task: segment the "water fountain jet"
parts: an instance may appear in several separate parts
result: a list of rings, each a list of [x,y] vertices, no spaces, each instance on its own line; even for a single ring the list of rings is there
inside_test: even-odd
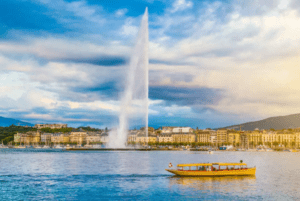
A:
[[[125,89],[122,95],[121,100],[119,119],[119,127],[115,130],[110,132],[109,136],[109,140],[108,147],[113,148],[125,148],[127,140],[127,136],[129,128],[129,119],[133,116],[138,116],[142,114],[144,118],[145,124],[145,134],[147,138],[148,136],[148,74],[148,65],[149,61],[148,56],[148,47],[149,43],[148,38],[148,9],[146,8],[145,12],[142,19],[136,42],[135,46],[131,55],[130,62],[128,67],[128,71]]]

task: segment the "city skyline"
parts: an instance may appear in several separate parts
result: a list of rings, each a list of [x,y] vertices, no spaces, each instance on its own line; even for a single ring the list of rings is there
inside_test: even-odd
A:
[[[29,1],[14,0],[0,2],[0,33],[1,37],[0,46],[1,85],[0,90],[0,116],[17,119],[33,123],[65,123],[75,127],[88,125],[96,128],[116,127],[119,113],[119,97],[124,85],[124,74],[144,10],[149,7],[149,127],[169,126],[186,126],[203,128],[215,128],[259,120],[270,117],[300,113],[300,106],[298,102],[300,96],[297,66],[299,59],[300,3],[295,0],[257,1],[250,2],[230,1],[155,0],[100,2],[92,0],[79,1],[49,0]]]

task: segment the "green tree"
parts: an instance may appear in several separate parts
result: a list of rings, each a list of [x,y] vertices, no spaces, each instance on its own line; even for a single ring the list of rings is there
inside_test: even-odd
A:
[[[37,129],[29,127],[27,127],[11,125],[12,126],[6,127],[0,127],[0,142],[1,144],[3,139],[3,143],[6,144],[14,140],[14,134],[18,133],[25,133],[29,131],[36,131]]]
[[[44,128],[40,129],[42,132],[47,133],[61,133],[59,132],[66,133],[71,132],[73,128],[65,128],[55,129],[47,128]]]

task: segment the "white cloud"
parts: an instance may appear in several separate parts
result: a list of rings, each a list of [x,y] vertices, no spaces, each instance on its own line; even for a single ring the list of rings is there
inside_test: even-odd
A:
[[[124,8],[125,9],[120,9],[115,12],[115,14],[117,17],[121,17],[125,15],[128,11],[128,9]]]
[[[204,4],[204,8],[198,10],[199,14],[193,12],[183,15],[181,11],[194,7],[192,1],[178,0],[162,16],[152,16],[150,23],[150,47],[149,56],[151,60],[162,61],[163,63],[150,64],[150,86],[169,86],[207,88],[220,89],[224,91],[222,99],[217,103],[204,105],[223,114],[228,113],[241,116],[262,117],[300,112],[298,101],[300,97],[298,71],[300,56],[299,46],[300,42],[300,24],[299,13],[283,1],[254,1],[248,2],[234,1],[227,11],[225,3],[217,2]],[[14,104],[16,111],[29,110],[35,107],[43,107],[50,110],[65,107],[76,110],[81,109],[88,111],[103,111],[114,114],[119,113],[119,102],[115,101],[105,100],[93,93],[86,93],[84,87],[96,87],[107,82],[121,80],[122,76],[121,70],[115,67],[103,68],[94,65],[59,62],[59,60],[82,58],[87,59],[105,55],[128,56],[132,47],[128,45],[122,45],[121,39],[113,41],[106,40],[106,44],[89,40],[70,39],[54,36],[46,36],[42,38],[25,38],[26,43],[0,42],[0,67],[1,71],[0,82],[4,83],[0,88],[1,95],[0,100],[4,107],[11,108]],[[63,1],[56,1],[63,4],[63,7],[76,16],[91,22],[101,19],[101,8],[87,5],[85,1],[67,3]],[[185,108],[176,105],[165,107],[165,102],[160,100],[150,101],[150,114],[157,115],[194,115],[190,105]],[[127,18],[124,24],[118,27],[118,36],[132,37],[136,36],[138,30],[139,18]],[[4,74],[4,71],[19,73],[19,77],[25,80],[12,79],[12,75]],[[127,9],[121,9],[112,14],[120,17],[126,15]],[[40,64],[35,57],[53,61]],[[191,75],[191,80],[177,79],[184,75]],[[83,91],[69,91],[70,87],[77,89],[83,88]],[[18,59],[10,58],[3,55],[17,55]],[[48,116],[38,116],[42,118],[53,118]],[[21,55],[34,55],[25,58]],[[34,117],[36,113],[32,113],[30,117]],[[130,111],[135,111],[134,106]]]
[[[138,28],[135,24],[134,26],[135,20],[132,18],[127,18],[124,25],[122,26],[121,30],[121,34],[127,37],[128,36],[136,36],[138,32]]]
[[[31,54],[38,57],[48,59],[65,59],[92,58],[102,56],[114,56],[127,55],[130,48],[121,44],[120,42],[116,41],[111,41],[104,45],[100,45],[87,41],[73,40],[65,38],[59,38],[49,37],[47,38],[30,38],[24,43],[4,42],[0,42],[0,52],[4,53],[17,54]],[[23,64],[23,68],[25,68]]]
[[[40,0],[40,2],[57,11],[53,17],[55,18],[63,24],[69,26],[75,25],[78,26],[78,22],[74,19],[70,18],[70,14],[74,16],[78,17],[87,21],[95,23],[99,25],[103,25],[106,21],[106,19],[99,14],[102,9],[100,6],[93,5],[89,5],[86,1],[83,0],[79,1],[67,2],[63,0],[58,0],[50,1]]]
[[[175,13],[175,12],[184,10],[192,7],[193,5],[194,4],[190,1],[182,0],[177,0],[173,3],[172,7],[173,6],[170,12]]]
[[[292,9],[285,9],[286,5],[277,7],[277,3],[260,2],[267,7],[253,15],[246,15],[245,10],[237,9],[228,14],[229,18],[224,21],[216,18],[215,10],[205,14],[205,18],[201,17],[191,30],[191,35],[170,46],[152,42],[150,43],[151,57],[171,64],[151,64],[152,75],[161,75],[156,79],[152,79],[151,85],[162,85],[184,87],[198,87],[215,88],[224,90],[224,97],[218,104],[206,106],[223,113],[260,118],[277,115],[283,115],[300,112],[300,106],[297,101],[300,97],[298,71],[300,56],[299,46],[300,42],[300,20],[297,11]],[[179,82],[171,78],[177,74],[189,74],[195,76],[191,82],[181,81]],[[180,65],[172,65],[176,63],[187,63]]]

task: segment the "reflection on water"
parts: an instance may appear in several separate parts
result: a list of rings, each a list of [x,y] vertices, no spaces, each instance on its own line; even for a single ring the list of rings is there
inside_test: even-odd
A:
[[[237,176],[215,177],[183,177],[173,176],[171,177],[170,178],[170,185],[181,185],[184,187],[188,188],[192,188],[202,190],[216,190],[216,189],[225,191],[230,192],[233,190],[237,190],[239,189],[243,190],[249,188],[249,186],[254,186],[256,181],[256,177],[254,176]],[[235,189],[232,188],[237,188]]]
[[[192,187],[194,185],[200,186],[209,184],[212,185],[215,183],[220,183],[223,185],[228,185],[232,183],[241,183],[241,181],[246,182],[244,181],[251,182],[255,182],[256,178],[255,176],[236,176],[216,177],[185,177],[173,176],[171,177],[170,178],[170,183],[173,184],[187,185],[190,187]]]

